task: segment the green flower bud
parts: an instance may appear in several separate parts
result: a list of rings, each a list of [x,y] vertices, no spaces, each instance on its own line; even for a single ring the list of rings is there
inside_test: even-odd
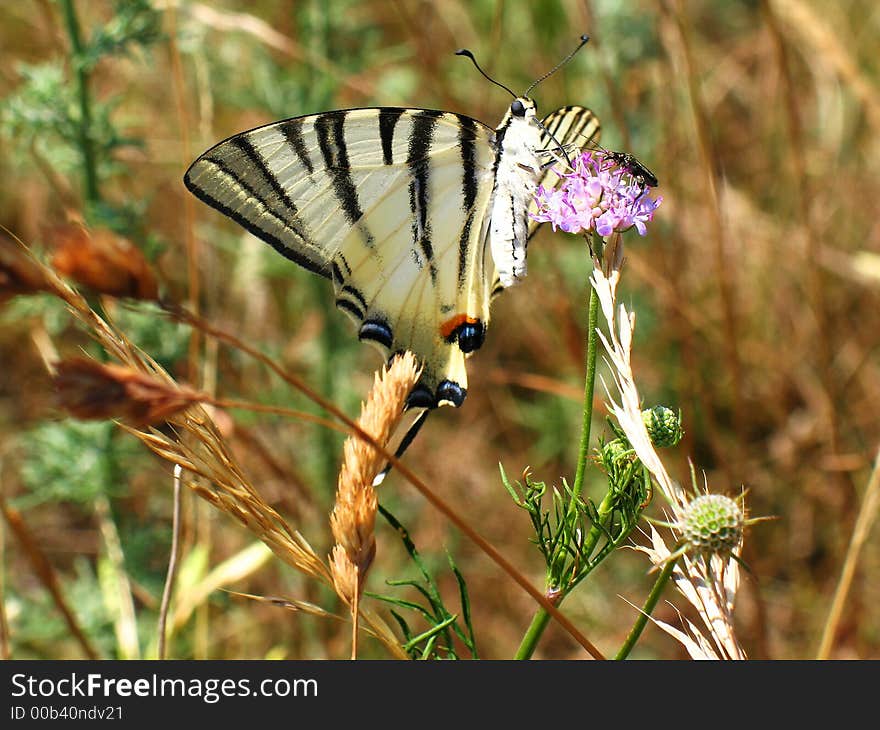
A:
[[[621,438],[617,438],[603,444],[601,451],[601,462],[608,468],[622,466],[635,459],[635,455],[631,445],[626,439]]]
[[[665,406],[656,406],[642,411],[642,418],[654,447],[667,447],[676,445],[684,435],[681,425],[680,415]]]
[[[709,494],[697,497],[689,503],[684,517],[679,527],[687,544],[687,553],[727,555],[738,546],[742,537],[744,521],[743,511],[737,502],[723,495]]]

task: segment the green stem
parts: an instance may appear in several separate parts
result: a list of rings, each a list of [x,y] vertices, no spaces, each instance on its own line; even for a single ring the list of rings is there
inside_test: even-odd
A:
[[[593,412],[593,405],[596,365],[597,338],[597,329],[599,302],[597,293],[591,286],[590,291],[587,340],[586,363],[586,370],[581,438],[579,447],[575,480],[570,503],[569,514],[575,507],[576,503],[582,492],[590,440],[591,425]]]
[[[603,535],[607,534],[603,528],[607,526],[608,521],[612,516],[617,500],[617,495],[613,489],[610,488],[597,509],[597,515],[596,519],[591,526],[588,534],[583,543],[582,552],[589,559],[599,540]]]
[[[575,480],[568,508],[568,517],[576,512],[578,500],[582,492],[590,441],[596,366],[598,310],[599,306],[598,295],[591,285],[590,292],[587,333],[586,368],[582,428],[578,454]],[[543,633],[549,623],[550,617],[546,610],[538,607],[515,655],[515,659],[530,659]],[[594,525],[588,538],[592,540],[592,546],[598,539],[600,532]],[[600,507],[600,516],[603,508],[611,498],[610,492]]]
[[[72,60],[76,75],[80,110],[80,118],[78,128],[79,145],[82,156],[85,182],[85,198],[90,205],[100,202],[97,171],[91,126],[91,101],[88,85],[89,81],[84,62],[84,50],[78,21],[73,0],[63,0],[62,5],[66,24],[72,50]]]
[[[667,560],[650,593],[632,629],[615,657],[616,660],[621,660],[626,658],[641,634],[649,618],[673,572],[677,558]]]
[[[539,607],[535,613],[529,626],[514,657],[517,660],[521,660],[530,659],[536,647],[539,640],[547,626],[550,620],[550,615],[543,607]]]

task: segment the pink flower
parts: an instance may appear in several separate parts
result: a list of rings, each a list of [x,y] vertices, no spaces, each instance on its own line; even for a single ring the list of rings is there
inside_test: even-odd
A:
[[[549,222],[554,231],[558,228],[570,233],[579,233],[593,230],[604,238],[617,231],[626,231],[634,226],[640,235],[645,235],[647,222],[652,220],[654,212],[663,198],[652,199],[645,185],[635,180],[629,169],[608,158],[603,151],[587,151],[574,159],[572,171],[568,173],[558,172],[563,181],[555,190],[539,186],[534,197],[538,211],[530,217],[539,222]]]

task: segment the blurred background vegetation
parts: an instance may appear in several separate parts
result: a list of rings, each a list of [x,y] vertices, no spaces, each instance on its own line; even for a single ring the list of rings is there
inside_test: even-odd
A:
[[[82,219],[137,246],[156,273],[158,291],[269,354],[354,416],[381,358],[357,342],[345,317],[333,308],[328,287],[193,198],[183,189],[182,172],[199,153],[229,135],[269,121],[341,107],[396,105],[451,109],[496,126],[509,100],[453,51],[468,46],[490,74],[521,91],[572,49],[583,31],[593,38],[575,60],[534,92],[541,110],[582,103],[600,115],[604,146],[632,152],[657,174],[664,200],[647,238],[629,237],[621,297],[637,312],[635,370],[645,402],[682,409],[686,439],[665,457],[672,475],[687,482],[689,457],[714,489],[735,496],[745,487],[751,513],[779,517],[748,532],[737,617],[739,637],[751,658],[814,657],[878,443],[880,403],[880,227],[877,222],[880,109],[880,8],[867,1],[765,0],[760,2],[563,0],[533,2],[388,0],[35,2],[0,4],[0,222],[47,259],[57,256],[71,220]],[[74,423],[57,410],[44,360],[99,350],[54,298],[0,295],[0,488],[33,539],[30,550],[5,524],[2,545],[5,650],[13,657],[78,658],[87,643],[101,657],[155,656],[155,625],[171,540],[171,468],[109,422]],[[470,394],[463,408],[436,413],[407,454],[407,462],[540,586],[544,568],[529,538],[528,517],[513,505],[499,480],[498,463],[513,477],[527,466],[543,481],[571,479],[578,440],[589,260],[579,239],[545,231],[531,244],[529,278],[497,301],[486,345],[469,363]],[[169,656],[182,658],[345,657],[349,627],[233,596],[215,588],[296,598],[338,609],[333,595],[249,547],[253,536],[188,493],[184,501],[183,563]],[[324,555],[342,436],[310,423],[243,411],[218,414],[238,461],[268,500]],[[535,609],[529,598],[393,473],[379,498],[405,524],[454,608],[457,591],[446,550],[467,580],[481,657],[511,657]],[[227,397],[315,410],[301,395],[237,351],[171,322],[151,304],[105,300],[106,311],[126,334],[178,379]],[[595,644],[612,653],[631,626],[635,611],[652,583],[644,556],[623,550],[570,597],[564,609]],[[875,528],[865,548],[834,646],[835,657],[880,658],[880,534]],[[416,575],[394,531],[379,520],[377,558],[369,589],[388,593],[383,581]],[[650,627],[633,655],[641,658],[685,656],[672,638]],[[536,657],[583,657],[570,637],[551,624]],[[65,621],[45,574],[51,574],[72,615]],[[661,603],[659,617],[675,621],[673,608]]]

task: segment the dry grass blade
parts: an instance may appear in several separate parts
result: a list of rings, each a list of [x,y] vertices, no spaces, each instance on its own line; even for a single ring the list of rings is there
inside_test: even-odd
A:
[[[256,542],[236,553],[214,567],[179,599],[168,626],[172,634],[184,625],[190,618],[198,607],[204,603],[214,592],[233,584],[252,574],[263,566],[273,554],[263,542]]]
[[[148,432],[122,426],[160,456],[194,474],[201,476],[204,480],[184,480],[185,484],[205,500],[233,517],[268,545],[284,562],[307,575],[329,583],[329,573],[327,568],[302,535],[292,529],[276,511],[266,503],[240,470],[213,422],[202,409],[195,409],[182,419],[172,421],[178,432],[177,440],[154,429]]]
[[[117,528],[112,516],[109,501],[105,495],[100,495],[95,502],[95,510],[104,544],[108,565],[106,585],[102,586],[103,599],[113,619],[119,659],[141,659],[132,586],[126,569],[123,549]]]
[[[331,529],[336,542],[362,581],[374,557],[375,543],[373,532],[378,501],[372,483],[385,464],[385,458],[377,449],[357,436],[351,436],[344,442],[344,456],[339,475],[335,503],[330,519]],[[406,398],[418,380],[420,370],[413,355],[407,353],[394,359],[390,366],[375,376],[374,384],[358,420],[358,425],[379,444],[386,445],[403,415]],[[336,584],[341,597],[351,604],[354,594],[345,584]],[[337,564],[342,558],[334,558],[333,564]],[[334,573],[335,580],[343,577]]]
[[[279,514],[263,501],[241,472],[211,418],[202,407],[195,405],[185,412],[166,413],[169,422],[182,438],[175,440],[155,430],[148,431],[122,426],[162,457],[206,478],[211,486],[194,482],[188,483],[200,496],[233,516],[258,535],[287,563],[311,576],[330,582],[328,569],[303,537],[287,526]],[[159,365],[139,350],[111,325],[93,311],[84,298],[68,286],[49,270],[38,264],[43,269],[48,288],[67,303],[73,312],[91,331],[101,345],[128,368],[149,379],[151,393],[163,383],[179,391],[179,386]],[[144,380],[136,378],[129,378],[135,389],[144,389]],[[76,366],[75,371],[81,375],[82,369]]]
[[[263,596],[226,590],[229,594],[282,608],[295,613],[303,613],[319,617],[341,621],[347,620],[345,618],[327,611],[319,606],[309,602],[283,597]],[[395,636],[383,619],[369,610],[362,607],[360,613],[368,619],[369,626],[364,629],[368,634],[377,638],[388,646],[396,642]],[[410,659],[401,649],[395,652],[395,656],[400,659]]]
[[[285,609],[292,612],[303,613],[324,618],[330,618],[342,621],[346,619],[330,612],[313,603],[285,597],[273,596],[263,596],[235,591],[229,590],[224,591],[231,595],[274,606]]]
[[[817,659],[828,659],[835,635],[852,582],[861,551],[880,510],[880,451],[878,451],[856,523],[853,529],[847,553],[832,603],[826,621],[817,654]]]
[[[15,296],[23,294],[32,294],[42,291],[50,291],[52,287],[52,282],[47,270],[34,259],[17,239],[13,240],[4,235],[0,239],[0,304]],[[2,228],[8,233],[8,229]]]
[[[875,134],[880,130],[880,102],[878,102],[878,90],[872,82],[839,34],[834,31],[827,21],[817,14],[817,10],[801,0],[771,0],[770,5],[777,16],[785,22],[798,37],[799,41],[796,45],[804,44],[808,55],[813,59],[821,59],[847,83],[864,108]]]
[[[215,425],[202,408],[196,407],[172,421],[179,434],[179,439],[171,438],[154,429],[148,432],[121,426],[140,439],[152,450],[163,458],[204,479],[184,480],[185,485],[208,502],[237,520],[269,547],[278,558],[298,571],[327,585],[334,585],[330,570],[305,538],[295,530],[262,498],[237,465]],[[398,639],[380,618],[363,610],[359,613],[368,621],[373,632],[393,655],[399,658],[408,658],[401,650]]]
[[[182,467],[177,463],[174,467],[173,489],[172,538],[167,571],[159,611],[159,615],[157,627],[157,649],[156,654],[159,660],[165,659],[166,654],[165,650],[167,634],[166,628],[172,593],[176,582],[180,551],[182,522],[181,517],[181,483]]]

